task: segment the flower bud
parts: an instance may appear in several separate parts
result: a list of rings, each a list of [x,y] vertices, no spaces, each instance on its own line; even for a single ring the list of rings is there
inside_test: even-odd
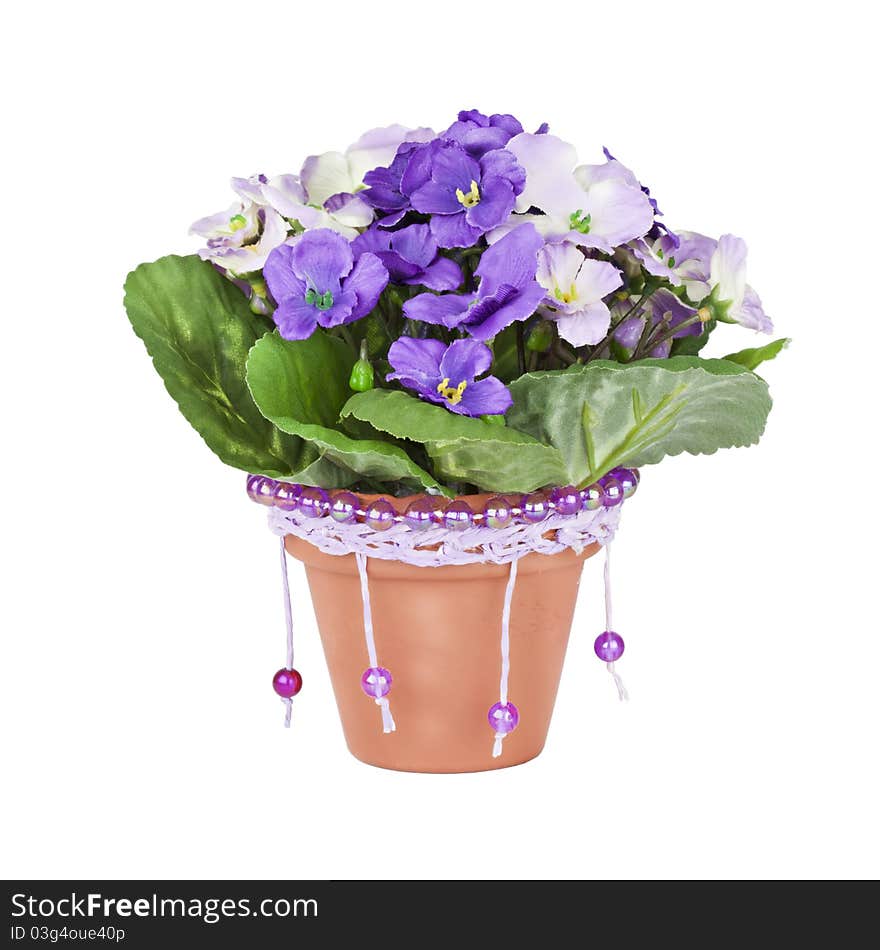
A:
[[[361,344],[360,353],[360,357],[353,366],[350,376],[349,383],[350,388],[356,392],[365,392],[373,388],[374,384],[374,370],[367,356],[367,345],[365,339]]]

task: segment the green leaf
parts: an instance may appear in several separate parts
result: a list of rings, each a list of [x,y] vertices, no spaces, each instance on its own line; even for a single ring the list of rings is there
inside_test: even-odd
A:
[[[760,347],[745,349],[724,357],[725,360],[739,364],[749,370],[753,370],[763,362],[774,359],[791,342],[789,338],[781,338]]]
[[[323,459],[357,475],[384,481],[399,481],[422,488],[440,488],[436,480],[420,467],[398,446],[378,440],[353,438],[338,429],[340,410],[349,394],[348,381],[355,358],[347,344],[318,330],[306,341],[287,341],[274,333],[265,336],[254,345],[247,360],[247,384],[260,411],[281,430],[305,439],[319,451]]]
[[[184,416],[223,462],[246,471],[277,477],[290,477],[318,460],[318,451],[299,438],[281,432],[258,411],[245,384],[245,367],[248,350],[266,331],[266,320],[253,315],[242,292],[207,263],[194,256],[171,256],[140,266],[128,276],[125,286],[125,307],[136,334],[143,340],[156,368]]]
[[[400,391],[373,390],[352,396],[342,410],[342,417],[352,416],[396,438],[422,443],[440,475],[451,480],[468,482],[486,491],[526,492],[551,484],[559,484],[566,471],[557,450],[507,426],[500,426],[452,413],[440,406],[430,404]]]
[[[671,356],[696,356],[704,347],[708,341],[710,335],[717,325],[717,321],[713,318],[706,322],[703,326],[700,334],[681,337],[672,341]]]
[[[718,448],[754,444],[762,434],[771,403],[766,383],[740,365],[722,360],[705,360],[695,357],[678,357],[662,360],[644,360],[625,365],[599,360],[562,371],[526,374],[509,386],[515,403],[507,415],[508,424],[558,449],[564,459],[566,483],[587,485],[616,466],[654,464],[668,454],[713,454]]]

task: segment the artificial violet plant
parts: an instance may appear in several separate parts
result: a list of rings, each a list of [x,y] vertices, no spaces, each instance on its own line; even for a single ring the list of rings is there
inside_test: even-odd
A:
[[[441,132],[395,125],[369,131],[346,149],[308,156],[299,171],[232,178],[235,203],[191,226],[205,244],[193,257],[169,257],[134,270],[125,288],[128,313],[182,411],[224,461],[251,472],[323,487],[352,487],[398,494],[414,492],[530,491],[545,485],[588,485],[616,466],[649,464],[682,450],[698,454],[758,441],[770,406],[766,383],[753,371],[784,348],[785,339],[707,360],[703,350],[719,322],[769,334],[773,325],[747,278],[745,242],[730,233],[714,238],[668,226],[656,199],[635,173],[605,149],[597,162],[581,164],[574,146],[551,134],[545,122],[531,133],[512,115],[466,110]]]

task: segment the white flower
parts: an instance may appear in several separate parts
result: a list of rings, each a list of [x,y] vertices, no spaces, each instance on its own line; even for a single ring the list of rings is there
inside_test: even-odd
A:
[[[525,188],[518,198],[514,213],[508,222],[488,235],[490,242],[494,242],[518,223],[531,220],[549,242],[567,242],[610,252],[617,246],[647,233],[653,224],[654,210],[632,172],[614,159],[600,165],[576,165],[577,157],[574,147],[552,135],[521,133],[510,140],[505,148],[512,152],[526,172]],[[536,207],[543,215],[523,214]]]
[[[548,292],[542,311],[549,317],[556,320],[560,336],[575,346],[599,343],[607,332],[610,322],[610,310],[602,299],[622,284],[622,275],[612,264],[587,258],[571,243],[548,244],[539,251],[536,279]]]

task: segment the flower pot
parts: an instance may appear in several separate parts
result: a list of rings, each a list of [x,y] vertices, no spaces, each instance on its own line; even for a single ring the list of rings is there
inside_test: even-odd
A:
[[[392,671],[393,685],[389,698],[398,730],[383,734],[378,710],[361,689],[361,674],[369,665],[365,647],[360,583],[355,557],[328,555],[306,541],[288,534],[285,540],[287,552],[304,563],[325,653],[348,747],[355,757],[371,765],[396,770],[435,773],[473,772],[507,767],[525,762],[540,754],[546,738],[565,655],[583,562],[600,548],[594,543],[577,555],[572,549],[551,555],[531,553],[520,559],[511,612],[509,696],[519,709],[519,726],[506,737],[501,757],[492,758],[493,732],[486,719],[489,708],[498,698],[500,667],[499,636],[509,566],[490,563],[427,567],[371,558],[368,572],[374,631],[381,665]]]

